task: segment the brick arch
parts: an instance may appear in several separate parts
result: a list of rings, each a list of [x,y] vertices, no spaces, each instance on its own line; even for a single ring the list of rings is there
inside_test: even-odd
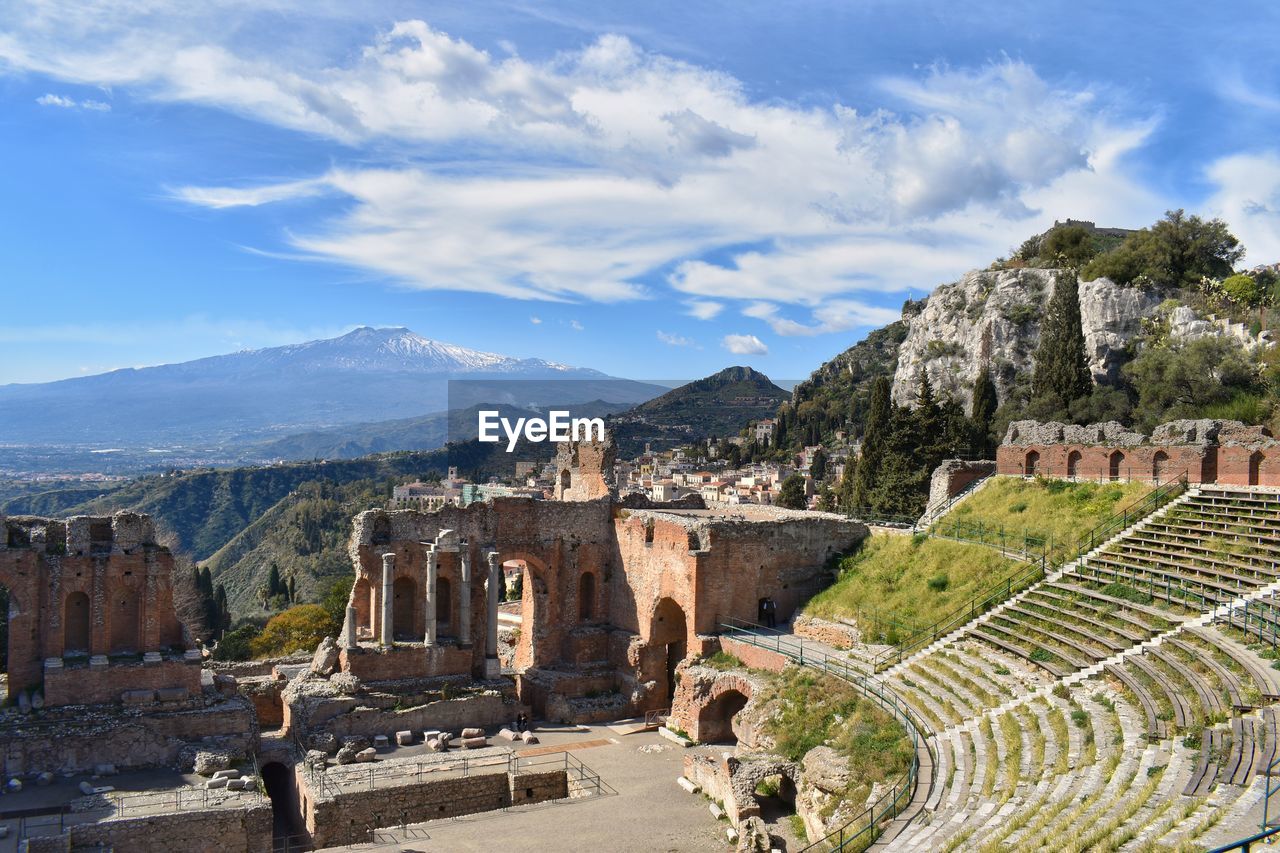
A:
[[[752,746],[754,738],[733,728],[734,719],[754,698],[756,684],[736,671],[718,673],[710,684],[696,682],[687,669],[682,668],[682,682],[672,705],[672,717],[698,742],[724,741],[734,737]]]
[[[1067,460],[1067,476],[1073,478],[1081,475],[1081,465],[1083,458],[1082,452],[1078,449],[1073,449],[1068,453]]]
[[[1026,452],[1024,459],[1024,468],[1023,473],[1027,476],[1035,476],[1039,471],[1041,455],[1038,450],[1032,449]]]
[[[525,550],[507,550],[499,552],[498,562],[500,566],[508,562],[520,562],[525,567],[522,571],[521,629],[514,659],[517,671],[552,663],[555,652],[548,641],[552,600],[551,574],[546,558]]]

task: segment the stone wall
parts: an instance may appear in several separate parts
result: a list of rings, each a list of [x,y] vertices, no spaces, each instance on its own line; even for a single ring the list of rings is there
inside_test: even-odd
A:
[[[75,516],[64,521],[28,516],[0,519],[0,580],[10,591],[10,617],[7,688],[10,699],[42,682],[46,660],[94,655],[105,662],[104,656],[125,653],[135,654],[180,651],[186,648],[185,633],[173,607],[173,561],[169,551],[156,543],[150,517],[124,512],[108,517]],[[96,684],[93,689],[116,696],[131,687],[130,676],[141,676],[145,688],[152,674],[121,668],[112,673],[110,690]],[[71,689],[58,691],[46,704],[97,701],[77,695],[72,684]]]
[[[371,840],[368,828],[401,825],[501,809],[514,804],[539,802],[567,797],[567,778],[564,770],[535,773],[476,773],[467,777],[422,782],[410,781],[405,784],[336,794],[318,793],[312,781],[304,775],[304,816],[316,848],[364,843]]]
[[[437,729],[456,733],[467,726],[484,728],[511,724],[522,709],[515,701],[497,694],[482,694],[432,702],[419,706],[400,710],[360,707],[334,717],[323,725],[323,729],[332,732],[339,737],[354,735],[374,736],[380,734],[391,736],[397,731],[410,730],[419,736],[423,730]]]
[[[953,459],[944,461],[932,472],[928,500],[925,513],[926,518],[946,504],[952,498],[976,481],[995,473],[997,465],[994,460],[972,461]]]
[[[1190,483],[1227,485],[1280,487],[1280,445],[1265,428],[1232,421],[1206,420],[1185,420],[1159,425],[1150,438],[1112,423],[1080,426],[1022,421],[1011,424],[997,453],[998,472],[1005,475],[1067,477],[1089,480],[1130,480],[1165,483],[1186,471]]]
[[[83,659],[74,666],[45,667],[43,690],[46,705],[87,704],[120,702],[123,694],[137,694],[130,697],[131,704],[145,704],[145,694],[152,693],[154,702],[156,692],[161,691],[158,697],[168,701],[183,700],[201,693],[201,668],[199,660],[187,660],[179,658],[148,663],[137,662],[91,665]]]
[[[69,831],[74,849],[111,849],[133,853],[169,853],[180,850],[184,853],[269,853],[272,849],[272,811],[270,803],[266,800],[256,805],[237,808],[198,809],[162,814],[114,817],[95,823],[74,825]]]
[[[554,492],[555,499],[559,501],[592,501],[609,495],[613,486],[613,476],[616,451],[611,435],[606,433],[604,441],[590,440],[563,442],[557,445],[556,466],[557,471]]]
[[[861,643],[861,631],[857,626],[823,619],[799,613],[793,621],[793,631],[797,636],[827,644],[837,649],[849,649]]]

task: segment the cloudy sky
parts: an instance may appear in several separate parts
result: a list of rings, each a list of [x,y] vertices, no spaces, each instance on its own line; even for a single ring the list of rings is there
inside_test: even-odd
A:
[[[820,0],[786,2],[432,2],[13,0],[0,8],[0,244],[3,248],[0,382],[39,381],[329,336],[359,325],[405,325],[428,337],[512,355],[542,357],[635,377],[693,377],[743,362],[780,378],[797,378],[897,315],[902,303],[991,260],[1061,217],[1138,228],[1175,206],[1226,218],[1249,249],[1247,264],[1280,261],[1280,8],[1273,3],[988,3]]]

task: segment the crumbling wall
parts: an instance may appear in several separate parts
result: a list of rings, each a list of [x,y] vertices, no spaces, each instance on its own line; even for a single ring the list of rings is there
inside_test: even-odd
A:
[[[250,806],[192,809],[161,814],[129,815],[108,818],[99,822],[73,825],[70,830],[70,840],[74,849],[111,849],[133,853],[169,853],[179,850],[189,853],[269,853],[272,849],[272,811],[270,803],[265,800]]]

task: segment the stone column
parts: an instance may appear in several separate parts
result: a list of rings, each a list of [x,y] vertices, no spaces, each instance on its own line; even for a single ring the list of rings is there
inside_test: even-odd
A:
[[[341,645],[343,649],[352,650],[357,648],[357,609],[353,606],[348,606],[345,612],[346,614],[343,628]]]
[[[471,565],[469,545],[463,540],[459,552],[461,580],[460,587],[459,634],[459,643],[464,647],[471,645],[471,598],[470,594],[471,586]]]
[[[391,553],[382,554],[383,571],[382,576],[380,643],[384,648],[393,645],[393,633],[394,575],[395,555]]]
[[[488,572],[486,651],[485,669],[487,678],[497,678],[501,673],[498,655],[498,616],[500,597],[499,593],[503,582],[503,576],[498,552],[492,551],[487,554]]]
[[[425,615],[425,628],[424,645],[428,647],[436,646],[437,632],[437,594],[438,556],[434,549],[427,552],[427,571],[426,575],[424,609]]]

